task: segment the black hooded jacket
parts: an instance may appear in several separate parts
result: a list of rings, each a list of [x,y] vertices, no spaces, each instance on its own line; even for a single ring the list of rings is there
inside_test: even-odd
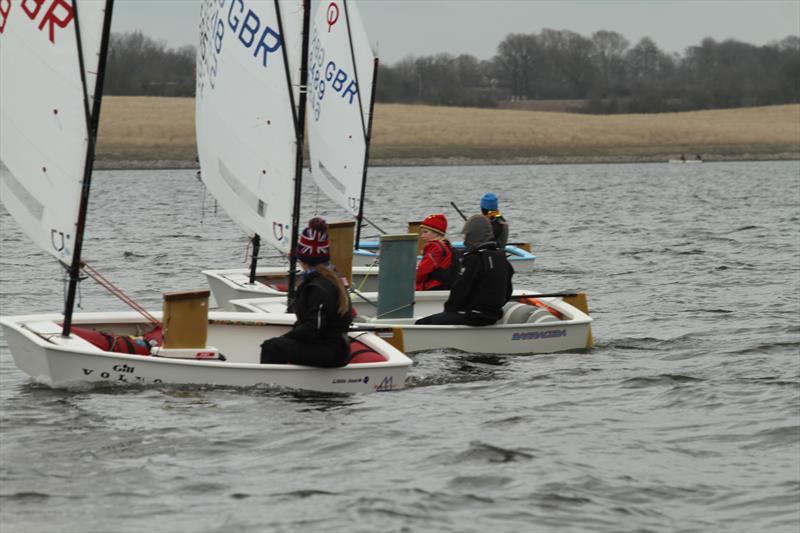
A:
[[[462,271],[453,284],[450,295],[444,307],[446,312],[466,312],[473,316],[479,316],[494,320],[500,319],[503,314],[503,306],[509,299],[512,293],[512,281],[513,269],[502,250],[498,250],[496,243],[491,240],[465,252],[461,258]]]
[[[327,279],[314,270],[307,275],[298,288],[295,300],[290,310],[296,314],[297,320],[292,330],[284,336],[300,341],[311,342],[327,339],[338,338],[347,332],[352,321],[352,308],[348,297],[348,312],[344,315],[338,315],[338,306],[339,294],[337,288]]]

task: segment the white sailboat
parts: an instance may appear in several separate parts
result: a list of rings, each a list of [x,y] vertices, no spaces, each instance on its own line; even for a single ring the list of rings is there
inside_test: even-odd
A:
[[[290,330],[295,315],[211,312],[200,299],[199,316],[200,342],[188,346],[179,341],[181,313],[118,312],[73,314],[74,298],[81,266],[82,247],[112,8],[112,1],[78,0],[64,5],[58,23],[48,19],[53,14],[38,7],[33,15],[8,18],[0,36],[0,199],[33,242],[70,268],[70,286],[64,313],[2,317],[0,323],[17,366],[38,381],[57,387],[90,382],[203,384],[241,386],[261,384],[333,392],[367,392],[402,388],[411,360],[375,335],[352,333],[353,345],[362,353],[347,366],[334,369],[259,364],[261,341]],[[232,93],[212,75],[247,61],[271,61],[271,68],[285,72],[282,90],[289,93],[287,48],[300,46],[299,38],[283,40],[285,25],[292,25],[292,35],[299,36],[307,22],[307,1],[300,10],[294,1],[289,12],[282,12],[281,3],[249,2],[247,10],[237,1],[225,10],[218,0],[207,0],[202,4],[201,29],[202,40],[197,72],[203,71],[203,102]],[[214,159],[220,177],[237,190],[241,202],[253,201],[245,184],[235,181],[232,177],[253,169],[236,160],[245,150]],[[283,228],[289,226],[292,212],[278,201],[262,211]],[[259,115],[250,126],[268,125],[272,122],[297,124],[292,107],[281,115]],[[253,74],[241,91],[255,99],[264,84],[278,83]],[[260,160],[270,172],[292,171],[292,164]],[[280,149],[292,150],[296,142],[276,136],[272,142],[284,141]],[[246,30],[254,33],[250,47],[240,38]]]
[[[527,290],[516,290],[504,308],[504,315],[495,325],[478,327],[459,325],[418,325],[414,323],[419,318],[443,311],[448,295],[446,291],[414,292],[413,318],[383,318],[376,316],[378,293],[362,293],[353,299],[353,306],[357,313],[355,327],[360,330],[374,328],[390,328],[394,337],[392,344],[407,353],[439,349],[455,349],[467,352],[495,354],[536,354],[583,350],[592,347],[591,324],[593,320],[589,315],[585,293],[569,293],[545,294]],[[268,298],[238,300],[232,302],[236,309],[258,313],[279,312],[286,307],[285,297],[275,296]]]
[[[352,215],[356,219],[355,246],[352,265],[365,268],[379,263],[379,242],[361,239],[365,195],[378,64],[378,60],[369,42],[357,5],[353,0],[320,3],[312,24],[309,57],[309,102],[312,109],[308,122],[310,163],[312,175],[317,186],[333,201]],[[510,244],[505,250],[516,271],[532,271],[535,257],[528,249]],[[452,247],[463,252],[463,242],[455,241]]]
[[[291,213],[299,213],[300,189],[294,170],[302,151],[302,128],[295,128],[303,119],[299,115],[300,64],[304,60],[309,61],[308,86],[310,114],[308,124],[312,174],[318,186],[339,205],[355,215],[360,212],[372,83],[362,82],[357,73],[362,70],[373,77],[374,61],[355,4],[340,0],[318,4],[307,52],[302,46],[302,29],[296,22],[285,25],[287,74],[274,67],[262,73],[262,65],[246,60],[222,72],[212,62],[201,75],[198,69],[197,138],[203,182],[225,211],[249,234],[254,235],[253,260],[249,269],[203,270],[218,306],[223,309],[231,309],[230,300],[263,296],[286,291],[294,282],[294,268],[258,267],[256,263],[260,242],[265,241],[284,254],[293,249]],[[377,290],[377,270],[374,266],[355,267],[352,272],[354,284],[365,290]],[[256,90],[249,81],[256,71],[263,77],[263,85]],[[214,83],[216,96],[200,97],[207,85]],[[343,148],[332,155],[326,144]],[[265,62],[273,56],[265,55]]]

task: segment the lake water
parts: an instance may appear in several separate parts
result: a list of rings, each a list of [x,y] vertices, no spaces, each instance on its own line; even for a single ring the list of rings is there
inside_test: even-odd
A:
[[[442,211],[459,228],[450,200],[471,213],[485,190],[497,191],[514,240],[531,240],[538,256],[535,272],[515,277],[516,285],[546,292],[585,288],[593,316],[595,347],[588,352],[538,356],[497,356],[436,351],[417,354],[405,390],[364,396],[332,396],[249,389],[172,387],[54,390],[32,383],[14,364],[4,339],[0,336],[0,532],[77,532],[390,531],[499,532],[712,532],[799,531],[800,512],[800,162],[794,162],[477,167],[377,168],[371,170],[365,215],[385,231],[403,232],[407,221]],[[115,171],[95,174],[84,257],[148,308],[160,309],[162,291],[205,288],[201,268],[245,267],[246,238],[206,195],[192,171]],[[0,312],[5,315],[62,310],[61,268],[32,247],[1,207]],[[81,302],[84,310],[125,309],[90,281],[83,284]],[[345,216],[307,185],[303,219],[315,213],[340,221]],[[264,263],[281,264],[277,256],[266,251]]]

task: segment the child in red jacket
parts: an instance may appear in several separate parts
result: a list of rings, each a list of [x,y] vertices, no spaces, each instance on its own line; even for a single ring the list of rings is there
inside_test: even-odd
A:
[[[420,234],[425,243],[420,261],[416,271],[416,283],[415,287],[417,291],[432,290],[449,290],[452,283],[452,267],[457,267],[458,258],[455,257],[450,243],[445,237],[448,222],[444,214],[434,214],[425,218],[420,227]]]

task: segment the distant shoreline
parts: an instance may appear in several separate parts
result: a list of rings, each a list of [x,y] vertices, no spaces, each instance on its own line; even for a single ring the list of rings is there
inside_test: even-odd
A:
[[[592,115],[558,112],[387,104],[376,104],[369,163],[371,167],[400,166],[449,166],[638,163],[667,162],[683,155],[692,160],[698,153],[706,162],[725,161],[800,160],[800,104],[678,113],[618,115]],[[197,168],[194,114],[194,98],[106,97],[103,104],[95,165],[96,169],[146,169]]]
[[[490,159],[440,158],[378,159],[370,160],[369,167],[407,167],[430,166],[500,166],[535,165],[603,164],[667,163],[671,159],[678,158],[673,154],[658,154],[651,156],[572,156],[568,157],[546,156],[535,158]],[[98,170],[139,170],[200,169],[195,161],[167,160],[110,160],[96,159],[94,168]],[[787,161],[800,161],[800,152],[781,152],[783,153],[727,155],[710,155],[703,159],[703,163],[724,162]]]

